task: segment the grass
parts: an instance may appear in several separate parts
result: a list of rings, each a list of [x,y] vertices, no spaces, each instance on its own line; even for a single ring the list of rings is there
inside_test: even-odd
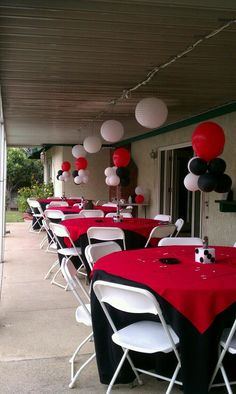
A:
[[[21,222],[25,221],[23,220],[23,216],[22,212],[16,211],[11,210],[13,211],[8,210],[7,212],[6,210],[6,223]]]

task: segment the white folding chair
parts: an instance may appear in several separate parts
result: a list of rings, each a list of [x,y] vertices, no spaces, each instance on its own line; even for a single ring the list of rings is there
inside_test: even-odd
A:
[[[45,252],[50,252],[55,253],[57,250],[57,248],[55,240],[53,234],[50,229],[49,227],[49,223],[50,223],[49,219],[45,217],[42,221],[46,234],[40,244],[40,249],[42,249],[46,242],[47,244],[47,248],[46,246]]]
[[[54,207],[58,207],[56,206],[61,207],[67,207],[69,206],[68,202],[64,201],[51,201],[47,206],[47,208]]]
[[[226,373],[225,369],[223,365],[223,360],[227,352],[234,355],[236,354],[236,318],[233,323],[232,327],[224,330],[220,340],[219,347],[219,357],[209,385],[209,390],[213,387],[222,386],[222,384],[213,384],[213,383],[218,372],[220,370],[222,374],[225,384],[227,391],[229,394],[233,394],[233,392],[231,388],[231,385],[236,384],[236,381],[230,382]]]
[[[87,273],[86,273],[81,270],[85,268],[84,263],[81,256],[81,248],[75,246],[75,245],[71,237],[67,228],[63,225],[55,223],[50,222],[49,226],[53,233],[56,239],[58,247],[57,250],[58,254],[66,258],[66,261],[74,257],[78,258],[80,262],[80,266],[77,271],[79,273],[87,277]],[[51,284],[54,284],[58,286],[67,290],[67,286],[62,285],[61,283],[56,280],[57,277],[61,271],[61,266],[60,266],[54,275],[51,281]],[[60,240],[60,238],[67,239],[69,242],[71,246],[70,247],[66,247],[62,246],[62,244]]]
[[[119,240],[121,241],[123,246],[123,250],[126,250],[125,234],[123,230],[121,228],[117,227],[90,227],[87,231],[87,235],[89,244],[92,244],[91,240],[94,239],[94,240],[105,241],[114,241]]]
[[[111,392],[112,387],[123,365],[125,359],[127,359],[141,386],[142,382],[138,373],[144,373],[170,382],[167,389],[166,394],[170,393],[174,383],[179,384],[183,384],[175,379],[176,378],[181,366],[180,356],[176,346],[178,345],[179,339],[173,330],[165,321],[159,304],[153,294],[146,289],[98,280],[93,285],[93,289],[113,330],[112,341],[116,344],[121,347],[124,353],[117,367],[106,392],[107,394]],[[129,354],[129,350],[144,353],[153,354],[159,352],[169,353],[174,351],[177,361],[177,365],[171,378],[151,372],[150,371],[135,367]],[[160,322],[155,322],[147,319],[128,325],[121,329],[117,330],[112,318],[112,312],[109,312],[106,304],[110,305],[120,311],[131,313],[140,314],[148,313],[159,317]]]
[[[80,211],[79,213],[69,214],[64,214],[63,216],[63,220],[74,219],[80,218],[84,218],[85,217]]]
[[[108,254],[122,250],[121,248],[116,242],[112,241],[107,241],[109,242],[103,242],[92,244],[87,245],[85,249],[85,256],[91,270],[93,269],[93,266],[98,259]]]
[[[32,232],[36,232],[40,233],[42,230],[43,229],[42,220],[44,217],[44,213],[40,204],[37,200],[30,198],[28,198],[27,201],[32,213],[33,217],[33,219],[30,225],[30,227],[29,231]],[[39,227],[38,230],[39,231],[35,231],[38,229],[35,227]]]
[[[81,282],[76,269],[71,261],[65,258],[63,258],[61,265],[61,270],[64,277],[69,287],[72,291],[75,297],[79,304],[76,310],[75,316],[77,323],[82,323],[89,327],[92,327],[90,301],[90,296]],[[90,332],[88,336],[81,342],[75,351],[70,359],[71,367],[71,380],[69,386],[71,388],[73,387],[81,372],[96,356],[95,352],[90,355],[88,359],[81,365],[79,369],[75,373],[75,366],[76,358],[82,347],[87,343],[93,338],[93,332]]]
[[[126,212],[120,211],[120,216],[122,217],[131,218],[133,217],[131,213],[132,212]],[[106,214],[105,217],[113,217],[117,215],[117,213],[115,212],[110,212]]]
[[[102,206],[115,207],[117,207],[117,203],[107,202],[108,203],[103,203]]]
[[[82,209],[81,212],[84,216],[85,217],[104,217],[104,212],[102,210],[98,209]]]
[[[163,246],[180,245],[188,245],[199,246],[203,246],[203,242],[201,238],[195,237],[170,237],[166,238],[163,238],[159,241],[158,246]]]
[[[164,221],[167,222],[171,222],[172,219],[170,215],[162,214],[158,214],[153,218],[156,220]]]
[[[175,237],[177,237],[182,228],[184,224],[184,220],[182,218],[178,218],[180,219],[177,219],[175,223],[176,229],[175,233],[174,234]]]
[[[64,213],[62,211],[58,210],[55,209],[55,210],[46,209],[44,212],[45,217],[49,219],[51,221],[56,220],[58,222],[64,219]]]
[[[147,241],[144,247],[147,248],[152,239],[154,240],[157,239],[155,247],[156,246],[157,246],[159,239],[164,237],[171,236],[174,232],[176,228],[174,224],[168,224],[164,225],[160,225],[153,228],[150,233]],[[154,246],[153,243],[152,246]]]
[[[233,246],[234,247],[236,247],[236,241]]]

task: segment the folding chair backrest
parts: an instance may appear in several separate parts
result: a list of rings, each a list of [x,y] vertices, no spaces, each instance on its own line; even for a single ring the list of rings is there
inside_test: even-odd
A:
[[[74,219],[79,218],[83,218],[85,217],[80,211],[79,213],[73,214],[64,214],[63,216],[63,220]]]
[[[58,210],[52,210],[48,209],[47,211],[47,208],[44,212],[45,217],[47,217],[50,221],[50,219],[54,219],[63,220],[64,219],[64,215],[62,211]]]
[[[122,250],[121,248],[116,242],[112,241],[107,241],[109,242],[102,242],[94,244],[87,245],[85,249],[85,256],[89,265],[91,270],[93,269],[93,266],[98,259],[108,254]]]
[[[102,210],[96,209],[82,209],[81,212],[85,217],[104,217],[104,212]]]
[[[71,246],[71,247],[76,248],[74,243],[70,236],[69,232],[65,226],[57,223],[54,223],[50,222],[49,225],[50,228],[54,235],[55,235],[58,245],[60,249],[63,249],[63,246],[61,242],[60,243],[60,238],[65,238],[69,239]]]
[[[103,204],[102,205],[102,206],[115,207],[117,207],[117,203],[108,202]]]
[[[169,238],[163,238],[159,241],[158,246],[162,246],[177,245],[188,245],[199,246],[203,246],[203,242],[201,238],[195,237],[173,237]]]
[[[121,228],[117,227],[90,227],[87,231],[87,235],[89,243],[90,245],[91,243],[91,239],[93,239],[103,241],[110,241],[121,240],[123,243],[123,248],[125,251],[126,247],[125,238],[125,234],[123,230]]]
[[[171,222],[171,217],[170,215],[162,214],[158,214],[153,218],[156,220]]]
[[[67,207],[69,206],[68,202],[64,201],[52,201],[47,205],[50,207],[54,207],[59,206],[64,207],[62,206]]]
[[[120,211],[120,214],[122,217],[131,218],[133,217],[131,213],[132,212],[128,212]],[[105,217],[113,217],[117,215],[117,213],[115,212],[110,212],[106,214]]]
[[[165,225],[161,225],[154,227],[151,231],[147,241],[145,245],[145,247],[147,247],[153,237],[158,239],[172,235],[176,228],[174,224],[167,224]]]
[[[180,218],[176,220],[175,224],[176,228],[176,232],[175,232],[174,236],[177,237],[184,224],[184,220],[181,218]]]

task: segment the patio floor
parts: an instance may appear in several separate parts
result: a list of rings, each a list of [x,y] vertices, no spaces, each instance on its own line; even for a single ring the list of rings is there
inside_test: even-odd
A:
[[[39,249],[39,244],[45,234],[29,233],[28,228],[28,223],[11,223],[6,226],[8,233],[5,239],[5,261],[0,270],[0,277],[2,271],[1,290],[0,319],[0,373],[1,379],[0,390],[1,394],[7,394],[50,393],[57,394],[78,392],[82,393],[105,393],[107,387],[101,384],[99,380],[95,361],[84,370],[74,389],[69,389],[70,369],[69,358],[78,344],[90,330],[82,325],[76,324],[74,315],[76,303],[72,293],[50,284],[50,280],[44,280],[44,276],[55,259],[56,255]],[[164,393],[166,389],[166,383],[160,382],[155,379],[144,376],[144,386],[136,387],[132,390],[132,394],[151,393]],[[129,385],[116,385],[112,391],[123,394],[131,393]],[[90,343],[85,351],[90,354],[93,350],[93,343]],[[172,394],[179,394],[181,389],[177,386],[173,389]],[[219,394],[226,391],[217,389],[210,392]],[[81,359],[87,356],[84,352]]]

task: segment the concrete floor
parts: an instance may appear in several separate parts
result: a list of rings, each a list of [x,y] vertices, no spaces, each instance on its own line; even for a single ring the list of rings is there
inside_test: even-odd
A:
[[[74,389],[69,389],[70,371],[69,358],[80,341],[89,333],[89,329],[76,323],[74,315],[76,303],[72,293],[50,284],[50,280],[44,280],[44,276],[55,259],[55,255],[39,249],[39,244],[45,234],[28,233],[28,223],[11,223],[6,226],[10,232],[5,239],[5,262],[0,269],[2,273],[0,315],[0,394],[15,394],[44,393],[63,394],[77,392],[82,393],[106,393],[106,386],[101,384],[99,380],[95,360],[84,370]],[[132,394],[151,393],[165,393],[167,385],[152,378],[144,376],[144,386],[136,387],[132,390]],[[131,393],[129,385],[116,385],[112,391],[123,394]],[[88,353],[93,352],[93,343],[90,343],[81,356],[80,360],[84,359]],[[180,388],[175,386],[171,394],[181,394]],[[225,392],[224,390],[212,390],[211,394],[215,392],[219,394]]]

